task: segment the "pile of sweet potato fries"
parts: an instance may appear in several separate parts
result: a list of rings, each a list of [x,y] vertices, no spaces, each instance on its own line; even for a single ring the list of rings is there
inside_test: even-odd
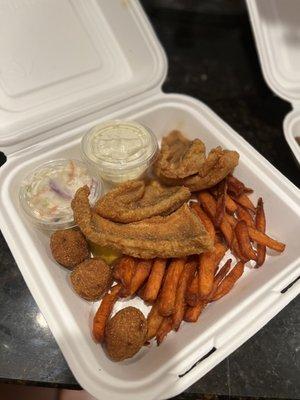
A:
[[[236,281],[243,275],[245,264],[250,260],[254,260],[256,268],[262,266],[265,261],[267,247],[278,252],[284,252],[285,245],[271,238],[265,234],[266,224],[263,202],[259,197],[256,208],[247,195],[253,191],[236,178],[229,174],[224,180],[214,187],[197,193],[189,205],[198,216],[209,233],[214,239],[215,245],[213,251],[186,258],[145,260],[137,259],[124,255],[114,267],[114,279],[118,282],[103,299],[94,319],[93,332],[95,339],[100,342],[104,340],[105,324],[111,313],[114,304],[119,297],[132,297],[137,295],[147,303],[153,305],[147,318],[148,328],[147,341],[156,337],[158,346],[171,330],[178,330],[182,321],[191,322],[196,322],[200,314],[208,303],[218,300],[231,291]],[[221,264],[223,257],[228,250],[234,255],[236,262],[232,268],[232,258]]]

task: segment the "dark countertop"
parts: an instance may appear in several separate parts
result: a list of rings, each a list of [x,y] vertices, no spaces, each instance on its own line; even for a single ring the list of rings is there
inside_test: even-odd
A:
[[[189,94],[205,102],[296,185],[300,186],[299,169],[283,136],[282,127],[283,119],[290,109],[290,105],[274,95],[263,80],[245,7],[242,2],[226,0],[201,1],[197,0],[142,0],[147,12],[167,53],[169,64],[169,72],[164,87],[164,91]],[[176,399],[196,399],[202,394],[300,399],[300,301],[298,296],[265,327],[219,365]],[[0,299],[0,381],[70,388],[79,388],[28,289],[2,236],[0,236],[0,264],[1,276]]]

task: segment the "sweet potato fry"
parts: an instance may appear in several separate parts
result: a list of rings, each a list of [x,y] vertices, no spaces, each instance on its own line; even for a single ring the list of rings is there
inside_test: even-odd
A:
[[[263,202],[262,198],[259,198],[257,204],[255,220],[255,225],[257,230],[263,233],[265,233],[266,227],[266,219],[265,215]],[[266,254],[266,246],[259,244],[257,244],[257,261],[256,268],[260,267],[265,262]]]
[[[215,225],[216,207],[216,202],[214,198],[209,192],[205,191],[202,191],[198,193],[198,199],[203,209],[208,215]]]
[[[226,218],[224,218],[220,225],[220,229],[223,234],[226,241],[228,245],[229,247],[230,245],[232,240],[233,234],[232,226],[230,224]]]
[[[285,244],[275,240],[270,237],[262,232],[261,232],[256,229],[249,227],[248,226],[248,230],[250,238],[250,239],[258,243],[259,244],[263,245],[278,252],[283,252],[285,248]]]
[[[226,213],[224,217],[227,222],[234,228],[237,222],[238,222],[236,218],[232,215]]]
[[[255,220],[255,225],[257,230],[264,233],[266,229],[266,219],[264,210],[264,206],[262,198],[260,197],[258,200],[257,204]]]
[[[251,190],[252,192],[252,189],[246,188],[244,184],[239,180],[235,177],[231,175],[228,175],[227,177],[228,191],[229,192],[233,194],[235,196],[239,196],[245,192]]]
[[[245,262],[249,261],[249,259],[244,256],[241,252],[237,238],[234,229],[233,232],[233,236],[230,248],[232,253],[237,259],[242,261]]]
[[[214,295],[211,299],[211,301],[215,301],[219,299],[228,293],[232,288],[236,282],[242,275],[244,271],[244,264],[240,260],[233,268],[226,277],[222,280],[217,289]]]
[[[113,272],[113,276],[114,280],[119,281],[120,281],[121,277],[120,263],[118,263],[114,265]]]
[[[232,259],[228,259],[223,265],[215,276],[214,281],[214,285],[218,286],[220,283],[224,278],[227,274],[231,267]]]
[[[184,315],[184,321],[189,322],[197,322],[198,319],[201,313],[204,309],[207,303],[206,301],[202,300],[195,306],[193,307],[187,307],[187,308]]]
[[[138,291],[134,294],[139,297],[143,300],[144,300],[144,293],[147,281],[138,289]]]
[[[257,262],[255,266],[255,268],[257,268],[263,265],[265,261],[266,257],[266,246],[259,244],[257,244]]]
[[[150,273],[152,264],[152,260],[139,260],[137,263],[135,271],[133,275],[130,283],[129,294],[131,296],[137,292],[138,290],[144,283],[148,277]]]
[[[172,329],[172,317],[165,317],[161,323],[156,334],[157,345],[159,346],[167,335]]]
[[[195,272],[197,263],[195,261],[191,261],[186,263],[181,274],[176,294],[175,306],[175,310],[172,316],[172,329],[176,331],[178,330],[183,319],[185,308],[185,295],[188,284]]]
[[[143,297],[144,301],[152,303],[156,300],[162,283],[164,274],[165,272],[167,260],[159,258],[154,261],[154,262],[148,279],[143,292]]]
[[[213,250],[212,252],[208,252],[202,253],[199,257],[199,267],[198,271],[199,283],[199,293],[201,299],[205,299],[210,293],[212,289],[215,271],[216,263],[215,251]]]
[[[257,256],[255,252],[252,247],[249,235],[248,228],[245,221],[241,220],[237,224],[235,228],[235,232],[236,236],[239,246],[240,251],[244,257],[248,259],[249,260],[257,260]]]
[[[245,221],[246,225],[254,228],[255,226],[254,221],[252,217],[252,216],[248,210],[239,205],[238,204],[237,211],[236,209],[238,219],[241,220]]]
[[[220,232],[216,232],[215,243],[215,244],[218,243],[224,243],[224,238],[222,233]],[[227,247],[227,244],[226,245]]]
[[[234,196],[238,196],[242,194],[244,190],[244,184],[232,175],[229,175],[227,176],[228,192],[233,194]]]
[[[200,299],[199,290],[198,280],[199,281],[197,270],[196,273],[187,289],[187,290],[185,294],[185,300],[188,305],[193,306],[194,306],[199,303]]]
[[[121,281],[121,279],[123,271],[124,265],[126,261],[127,257],[129,260],[129,258],[131,259],[133,257],[126,256],[122,256],[121,258],[116,261],[113,267],[113,278],[116,280]]]
[[[233,199],[227,194],[226,193],[225,200],[225,206],[228,213],[231,214],[235,213],[237,209],[237,206]]]
[[[211,292],[209,296],[209,299],[213,298],[221,281],[224,279],[230,269],[232,260],[230,259],[228,259],[225,263],[220,269],[218,273],[216,274],[214,278],[213,287]]]
[[[218,184],[217,198],[216,209],[215,222],[218,227],[221,223],[224,217],[225,211],[225,202],[227,191],[227,186],[226,179],[225,179]]]
[[[120,292],[121,286],[119,283],[111,288],[110,293],[108,293],[104,296],[98,309],[94,317],[93,322],[93,330],[92,328],[94,338],[98,342],[102,342],[104,338],[106,322],[110,316],[111,312]]]
[[[135,261],[136,261],[133,257],[127,256],[123,256],[119,261],[115,267],[114,271],[114,275],[113,273],[115,279],[120,281],[124,287],[124,288],[128,289],[135,269]]]
[[[247,209],[248,209],[253,212],[256,212],[255,207],[252,202],[249,198],[245,193],[244,193],[239,196],[233,198],[235,202],[239,204]]]
[[[152,307],[147,317],[147,338],[145,339],[149,340],[156,336],[157,331],[162,322],[164,317],[159,313],[159,304],[157,301]]]
[[[123,270],[123,275],[122,273],[121,281],[124,287],[127,288],[130,286],[134,272],[135,272],[136,264],[136,260],[132,258],[129,258],[126,264],[126,266]]]
[[[178,284],[179,279],[183,269],[186,261],[185,258],[179,258],[177,259],[172,259],[172,260],[167,270],[165,278],[159,299],[159,310],[161,314],[166,317],[171,315],[174,311],[175,302],[176,296],[176,292]]]
[[[214,241],[215,237],[215,229],[213,224],[209,216],[203,210],[201,206],[197,203],[191,203],[191,207],[195,212],[200,219],[206,230],[212,238]]]
[[[212,221],[215,226],[216,226],[215,215],[216,217],[216,206],[217,208],[216,202],[214,198],[209,192],[203,191],[198,193],[198,198],[200,203],[203,208],[204,211],[208,214]],[[232,238],[232,230],[231,226],[227,220],[228,219],[224,218],[220,225],[220,229],[222,232],[228,245],[230,245]]]
[[[215,255],[215,265],[217,266],[220,262],[224,256],[228,248],[224,243],[219,242],[215,244],[215,251],[214,249]]]
[[[217,210],[215,220],[215,224],[219,227],[222,222],[224,217],[225,211],[225,198],[222,194],[222,197],[218,198],[217,205]]]

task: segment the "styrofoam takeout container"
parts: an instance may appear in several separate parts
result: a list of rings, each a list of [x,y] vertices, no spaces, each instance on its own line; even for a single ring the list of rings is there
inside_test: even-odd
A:
[[[300,36],[299,26],[300,24],[300,4],[299,0],[247,0],[248,9],[261,65],[265,80],[273,91],[282,98],[290,102],[292,106],[292,111],[284,118],[283,128],[285,137],[295,157],[300,165],[300,147],[295,138],[300,136]]]
[[[160,90],[167,68],[165,56],[138,1],[99,0],[82,2],[69,0],[15,1],[0,5],[0,35],[0,105],[0,145],[8,158],[0,173],[0,226],[28,286],[43,314],[79,384],[98,399],[159,399],[168,398],[181,392],[205,374],[255,333],[296,296],[300,289],[300,263],[299,234],[300,198],[298,189],[280,173],[222,120],[200,101],[181,95],[166,95]],[[68,272],[53,261],[49,247],[49,237],[31,226],[20,212],[18,189],[23,177],[38,164],[56,158],[79,158],[81,137],[93,126],[106,120],[123,118],[140,122],[151,129],[159,139],[172,129],[181,129],[191,138],[201,137],[208,149],[218,145],[240,152],[240,162],[235,174],[255,189],[254,201],[258,193],[265,201],[269,234],[288,244],[285,253],[268,258],[263,268],[247,270],[230,294],[219,301],[208,306],[197,324],[183,324],[178,333],[169,335],[160,347],[143,348],[134,358],[118,363],[108,360],[101,346],[93,342],[90,331],[93,313],[98,304],[91,305],[74,294],[68,282]],[[136,299],[131,301],[146,312],[145,306]],[[123,307],[126,303],[118,302],[116,307]]]

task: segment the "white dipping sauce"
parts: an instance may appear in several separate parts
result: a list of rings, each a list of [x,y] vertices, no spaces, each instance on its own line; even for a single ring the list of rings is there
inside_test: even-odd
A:
[[[116,183],[137,178],[142,175],[154,160],[157,153],[158,147],[157,139],[151,131],[143,126],[135,122],[119,121],[111,121],[104,124],[96,126],[83,137],[82,144],[82,155],[85,161],[89,163],[94,173],[99,174],[103,179]]]

